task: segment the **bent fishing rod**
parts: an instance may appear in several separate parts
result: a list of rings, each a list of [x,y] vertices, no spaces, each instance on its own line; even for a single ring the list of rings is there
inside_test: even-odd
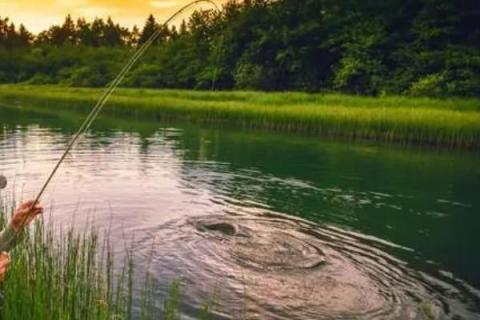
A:
[[[186,10],[202,2],[211,4],[215,9],[216,11],[220,11],[218,6],[214,1],[208,0],[197,0],[191,2],[178,10],[172,15],[161,25],[157,27],[154,33],[148,38],[146,42],[139,47],[132,56],[119,73],[105,90],[78,130],[73,136],[62,155],[47,178],[32,204],[29,211],[32,211],[39,201],[63,162],[78,140],[91,126],[108,100],[117,88],[126,75],[140,58],[150,47],[157,39],[165,27]],[[27,214],[20,225],[22,230],[28,219],[29,214]]]

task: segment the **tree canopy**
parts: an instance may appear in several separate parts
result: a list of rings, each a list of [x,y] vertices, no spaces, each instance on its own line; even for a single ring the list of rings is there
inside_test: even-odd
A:
[[[175,88],[331,91],[373,95],[386,94],[401,94],[435,96],[480,96],[480,3],[476,0],[453,1],[449,0],[343,0],[247,0],[228,2],[220,11],[197,11],[176,26],[162,27],[151,14],[142,28],[124,28],[110,18],[105,20],[98,18],[90,22],[82,18],[75,21],[68,15],[62,25],[55,25],[35,36],[22,25],[18,28],[7,18],[0,18],[0,82],[55,83],[74,86],[103,86],[113,78],[136,46],[145,42],[154,31],[161,27],[161,34],[155,45],[129,75],[123,85],[136,87]]]

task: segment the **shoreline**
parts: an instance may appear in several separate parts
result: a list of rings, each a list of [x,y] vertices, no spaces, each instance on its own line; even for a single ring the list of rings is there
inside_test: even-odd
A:
[[[243,92],[218,92],[183,90],[127,89],[119,88],[107,103],[102,112],[106,114],[166,121],[184,121],[195,124],[211,124],[251,130],[259,130],[352,140],[363,140],[388,143],[437,147],[453,149],[480,150],[480,99],[440,99],[397,97],[362,97],[334,94],[312,94],[288,92],[283,93]],[[70,108],[82,112],[89,111],[104,89],[71,88],[51,86],[0,85],[0,103],[16,106],[35,105],[35,108]]]

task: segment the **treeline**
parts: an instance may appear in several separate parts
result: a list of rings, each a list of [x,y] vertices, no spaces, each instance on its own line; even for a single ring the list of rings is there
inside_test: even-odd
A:
[[[480,2],[476,0],[300,0],[246,0],[228,2],[219,13],[212,10],[198,11],[178,26],[163,27],[157,42],[128,76],[123,85],[133,87],[170,88],[336,91],[368,95],[395,94],[438,96],[480,96]],[[83,19],[74,20],[68,15],[64,22],[34,36],[23,25],[18,28],[6,18],[0,19],[0,83],[60,84],[70,86],[104,86],[115,76],[134,49],[145,41],[160,26],[152,15],[148,18],[143,28],[124,28],[109,18],[105,20],[98,18],[90,22]]]

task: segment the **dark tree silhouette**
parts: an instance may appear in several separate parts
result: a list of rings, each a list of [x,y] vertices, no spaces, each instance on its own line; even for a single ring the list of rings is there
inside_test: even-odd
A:
[[[2,82],[31,81],[38,83],[60,83],[70,85],[100,85],[108,81],[108,75],[116,72],[134,46],[145,43],[157,29],[160,33],[155,45],[127,77],[123,85],[148,87],[201,88],[234,89],[239,88],[270,90],[338,91],[359,94],[401,94],[435,96],[480,96],[480,8],[477,0],[465,0],[454,2],[450,0],[394,0],[372,1],[344,0],[247,0],[227,2],[220,13],[211,10],[197,11],[177,25],[161,28],[152,14],[148,17],[140,33],[136,26],[131,30],[122,27],[109,18],[105,21],[99,18],[89,23],[80,17],[75,24],[68,15],[62,25],[52,27],[34,37],[22,26],[18,30],[8,18],[0,18],[0,78]],[[31,45],[36,50],[24,50]]]

